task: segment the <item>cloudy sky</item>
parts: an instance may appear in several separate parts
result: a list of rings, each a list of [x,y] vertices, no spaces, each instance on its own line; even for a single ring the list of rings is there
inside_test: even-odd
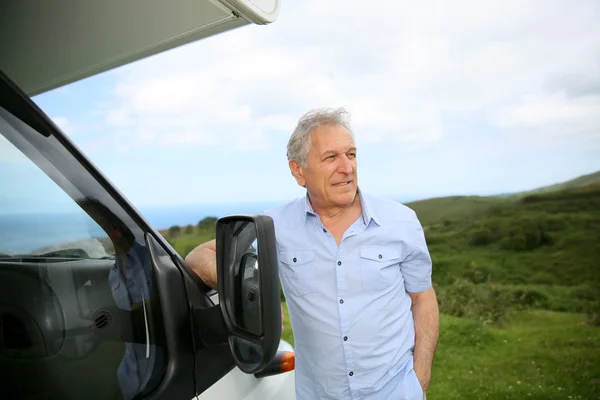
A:
[[[279,19],[269,26],[248,26],[194,43],[35,97],[36,101],[138,207],[241,201],[283,201],[303,194],[289,172],[285,155],[287,141],[299,116],[313,107],[347,107],[357,137],[360,187],[371,193],[403,201],[452,194],[490,194],[530,189],[600,170],[600,4],[597,0],[559,1],[431,1],[283,0]]]

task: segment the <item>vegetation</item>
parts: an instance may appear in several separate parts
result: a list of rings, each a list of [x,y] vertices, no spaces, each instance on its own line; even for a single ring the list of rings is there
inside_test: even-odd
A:
[[[452,221],[462,221],[466,219],[474,218],[490,209],[493,206],[511,201],[509,199],[498,197],[466,196],[452,196],[450,197],[435,198],[408,203],[407,205],[414,210],[417,214],[421,223],[424,225],[434,222],[450,223]]]
[[[600,397],[600,184],[589,184],[589,180],[579,180],[580,184],[556,185],[559,191],[546,190],[506,197],[456,197],[430,200],[409,204],[417,213],[423,225],[434,266],[433,280],[442,314],[440,339],[435,361],[433,379],[427,398],[460,399],[588,399]],[[214,237],[214,227],[168,238],[183,255],[200,243]],[[283,338],[293,343],[293,334],[286,311]]]
[[[600,184],[600,171],[597,172],[581,176],[572,180],[552,185],[539,188],[529,191],[522,193],[516,195],[524,196],[534,194],[549,193],[593,185],[597,185]]]
[[[216,217],[207,217],[198,222],[196,226],[192,225],[187,225],[182,234],[181,229],[179,226],[173,226],[166,230],[160,232],[180,255],[184,257],[196,247],[201,244],[215,238]]]

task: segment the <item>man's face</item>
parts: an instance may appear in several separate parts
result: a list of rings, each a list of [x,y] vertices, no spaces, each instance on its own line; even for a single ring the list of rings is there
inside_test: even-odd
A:
[[[308,157],[306,168],[303,168],[293,161],[289,164],[299,185],[305,186],[313,203],[317,202],[320,207],[342,207],[350,204],[354,201],[358,185],[357,172],[356,149],[352,136],[345,128],[339,125],[322,125],[311,132],[311,147]]]

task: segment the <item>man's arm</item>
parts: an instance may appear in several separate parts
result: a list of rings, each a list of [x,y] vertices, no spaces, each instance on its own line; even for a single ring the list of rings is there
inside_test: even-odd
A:
[[[218,288],[218,283],[216,261],[216,240],[212,240],[199,245],[186,256],[185,260],[187,264],[198,277],[211,288],[216,289]],[[283,321],[284,317],[283,306],[281,303],[282,332],[284,330]]]
[[[216,240],[212,240],[199,245],[186,256],[185,260],[187,264],[202,281],[215,290],[218,286],[217,279],[216,256]]]
[[[432,286],[425,291],[416,293],[408,292],[412,301],[412,310],[415,327],[414,369],[424,391],[428,388],[431,378],[431,374],[434,355],[436,350],[439,336],[439,310],[435,292]]]

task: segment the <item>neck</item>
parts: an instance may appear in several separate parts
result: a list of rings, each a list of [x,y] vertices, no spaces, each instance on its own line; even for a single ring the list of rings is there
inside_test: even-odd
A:
[[[343,206],[334,205],[332,206],[321,204],[317,201],[313,201],[309,195],[309,200],[314,211],[321,219],[324,224],[332,223],[349,218],[356,219],[362,212],[362,207],[358,191],[354,199],[350,204]]]

